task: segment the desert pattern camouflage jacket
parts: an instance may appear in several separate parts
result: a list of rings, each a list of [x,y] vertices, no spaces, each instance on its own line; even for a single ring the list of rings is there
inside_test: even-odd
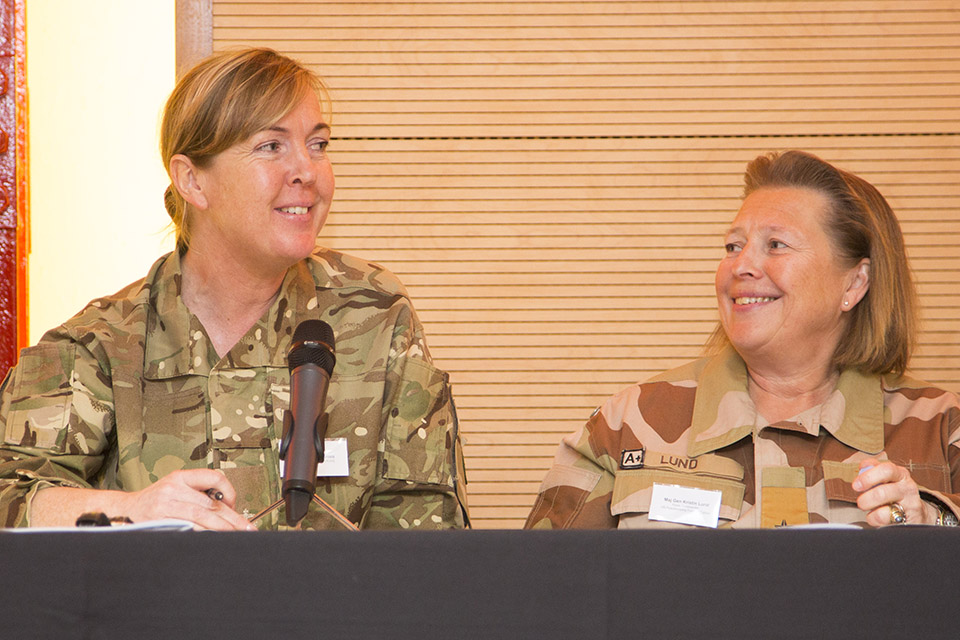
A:
[[[648,518],[654,485],[677,486],[720,492],[719,527],[749,528],[824,523],[845,523],[867,526],[851,484],[858,473],[858,461],[874,455],[910,469],[924,499],[938,501],[960,516],[960,405],[955,394],[906,377],[892,380],[848,370],[842,373],[836,389],[825,403],[779,423],[769,424],[757,412],[748,395],[746,367],[731,348],[714,357],[701,359],[620,392],[599,408],[581,430],[564,437],[526,523],[527,528],[652,528],[686,526]]]
[[[280,498],[278,442],[282,432],[282,415],[289,403],[289,375],[286,357],[295,327],[306,318],[327,321],[336,333],[336,364],[327,395],[328,437],[347,439],[350,477],[318,478],[317,493],[362,528],[457,528],[465,525],[466,508],[458,426],[447,374],[432,366],[420,323],[401,283],[384,268],[319,246],[311,257],[291,267],[271,308],[223,358],[218,357],[203,327],[182,303],[180,260],[175,252],[156,261],[146,278],[109,297],[94,300],[74,318],[45,334],[37,346],[26,349],[3,383],[0,410],[4,440],[0,453],[0,511],[3,526],[29,526],[29,504],[36,491],[47,485],[139,490],[177,469],[204,467],[221,469],[237,490],[237,511],[250,515]],[[321,529],[341,526],[313,504],[300,526]],[[285,520],[280,509],[257,524],[262,528],[278,528]]]

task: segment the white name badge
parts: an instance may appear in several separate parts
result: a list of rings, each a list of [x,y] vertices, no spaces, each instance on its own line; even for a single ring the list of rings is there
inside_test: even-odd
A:
[[[701,489],[671,485],[654,484],[648,516],[650,520],[656,520],[704,527],[717,528],[722,495],[721,491]]]
[[[329,438],[324,440],[324,461],[317,464],[317,477],[345,477],[349,476],[349,457],[346,438]],[[285,465],[284,461],[280,459],[280,476],[283,477]]]

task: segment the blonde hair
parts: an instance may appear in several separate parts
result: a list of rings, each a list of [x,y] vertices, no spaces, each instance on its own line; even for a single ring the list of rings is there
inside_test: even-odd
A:
[[[746,166],[744,197],[759,189],[767,187],[793,187],[810,189],[824,195],[830,203],[830,210],[826,212],[826,229],[839,258],[846,266],[853,267],[863,258],[870,258],[870,286],[863,299],[849,312],[850,318],[833,357],[833,364],[839,369],[853,368],[876,374],[903,374],[915,345],[918,322],[916,295],[900,226],[890,206],[876,188],[860,177],[837,168],[814,155],[802,151],[793,150],[780,153],[760,155]],[[730,342],[719,324],[707,344],[711,351]]]
[[[323,104],[329,106],[329,97],[323,82],[316,74],[292,59],[268,48],[249,48],[222,52],[208,57],[189,70],[177,84],[165,106],[161,125],[160,148],[161,156],[169,176],[171,158],[181,153],[200,168],[207,166],[213,157],[237,143],[274,124],[288,114],[307,94],[314,93]],[[172,184],[164,192],[164,203],[175,227],[177,247],[182,254],[189,245],[189,233],[186,218],[187,203]]]

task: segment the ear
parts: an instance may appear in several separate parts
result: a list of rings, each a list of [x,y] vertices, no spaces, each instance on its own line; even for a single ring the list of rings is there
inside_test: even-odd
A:
[[[209,204],[202,188],[202,182],[199,169],[190,158],[181,154],[175,154],[170,161],[170,172],[172,183],[184,200],[198,210],[205,210]]]
[[[870,281],[870,262],[869,258],[863,258],[849,273],[849,280],[847,288],[844,293],[841,304],[841,311],[850,311],[859,303],[866,294],[869,289]]]

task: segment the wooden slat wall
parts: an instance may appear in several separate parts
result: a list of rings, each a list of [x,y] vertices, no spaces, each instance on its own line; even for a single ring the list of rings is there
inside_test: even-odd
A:
[[[472,512],[477,527],[519,527],[560,437],[579,426],[605,397],[631,383],[697,356],[717,318],[712,283],[723,231],[738,209],[743,167],[754,155],[771,149],[804,148],[868,178],[888,197],[902,221],[924,305],[924,334],[914,365],[920,377],[960,390],[960,3],[954,1],[746,0],[718,2],[588,1],[250,2],[213,0],[213,49],[250,44],[273,46],[312,65],[328,80],[335,101],[333,158],[339,186],[333,215],[322,236],[330,246],[387,264],[407,284],[426,326],[435,359],[453,378],[465,440]]]

